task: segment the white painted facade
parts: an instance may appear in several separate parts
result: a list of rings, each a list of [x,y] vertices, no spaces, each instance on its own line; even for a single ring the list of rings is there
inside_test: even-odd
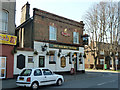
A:
[[[77,53],[77,69],[78,71],[85,70],[84,58],[83,57],[84,51],[84,47],[79,47],[79,50],[75,50],[61,49],[61,54],[59,58],[58,55],[59,49],[55,48],[49,48],[49,43],[46,43],[34,41],[34,51],[37,51],[38,53],[38,55],[34,55],[34,52],[32,51],[17,51],[17,52],[14,56],[14,74],[18,74],[20,73],[22,69],[21,70],[17,68],[17,56],[21,54],[23,54],[25,57],[25,68],[37,68],[35,67],[39,68],[39,56],[43,56],[45,57],[45,61],[44,66],[46,68],[48,68],[55,72],[63,72],[70,71],[72,67],[73,69],[74,67],[74,61],[72,61],[72,64],[69,64],[69,57],[65,57],[66,59],[66,65],[63,69],[63,67],[61,67],[61,57],[64,56],[66,56],[70,51],[71,55],[70,55],[72,58],[72,54]],[[48,52],[50,51],[55,51],[56,55],[55,53],[55,58],[56,64],[50,64],[49,61],[49,55],[46,55],[47,51]],[[28,63],[28,56],[33,56],[33,63]],[[45,44],[47,45],[47,49],[46,51],[42,51],[41,45],[42,46],[46,45]],[[79,62],[79,56],[81,52],[82,56],[81,59],[82,63],[81,65]]]

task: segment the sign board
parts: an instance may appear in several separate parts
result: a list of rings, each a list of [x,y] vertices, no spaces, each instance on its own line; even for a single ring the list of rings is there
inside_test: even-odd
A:
[[[0,34],[0,43],[3,44],[16,45],[17,40],[17,36],[8,35],[4,34]]]
[[[61,66],[62,68],[66,67],[66,59],[63,55],[63,57],[61,57]]]
[[[79,47],[69,46],[62,45],[54,44],[49,44],[50,49],[51,48],[64,49],[77,50],[79,50]]]

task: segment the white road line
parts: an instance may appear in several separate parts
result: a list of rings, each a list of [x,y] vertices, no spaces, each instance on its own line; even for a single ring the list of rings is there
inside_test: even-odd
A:
[[[112,81],[100,83],[101,84],[96,84],[100,86],[101,85],[112,82],[115,82],[117,80],[112,80]]]
[[[106,83],[105,81],[104,83],[96,84],[98,85],[102,85]]]

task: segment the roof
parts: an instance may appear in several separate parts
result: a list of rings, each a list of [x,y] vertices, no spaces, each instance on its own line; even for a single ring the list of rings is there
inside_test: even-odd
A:
[[[18,30],[25,25],[33,20],[33,17],[32,17],[28,19],[17,27],[16,30]]]

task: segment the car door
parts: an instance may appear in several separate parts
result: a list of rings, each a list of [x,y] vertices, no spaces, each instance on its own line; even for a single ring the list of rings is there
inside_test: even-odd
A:
[[[35,70],[34,71],[34,81],[38,81],[39,83],[39,85],[46,85],[44,81],[45,81],[45,78],[43,74],[42,73],[41,69],[37,69]]]
[[[45,75],[46,84],[52,84],[56,83],[56,78],[57,78],[53,73],[53,72],[48,69],[42,69],[43,71],[44,77]]]

